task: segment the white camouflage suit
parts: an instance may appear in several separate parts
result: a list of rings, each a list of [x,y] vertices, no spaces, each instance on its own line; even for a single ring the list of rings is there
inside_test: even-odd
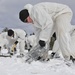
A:
[[[71,54],[74,58],[75,56],[75,48],[74,50],[75,44],[75,25],[72,25],[70,28],[70,32],[69,32],[71,36],[71,40],[70,44],[72,48],[72,52],[71,50],[72,53]],[[59,46],[59,44],[57,40],[54,42],[54,43],[52,51],[57,53],[58,55],[61,50]]]
[[[61,49],[62,53],[64,57],[64,58],[68,60],[72,52],[72,50],[70,44],[71,39],[69,38],[71,38],[69,32],[69,27],[72,25],[70,24],[72,17],[73,13],[72,13],[71,9],[67,6],[63,4],[56,3],[46,2],[42,2],[44,3],[40,3],[33,6],[30,4],[25,5],[24,8],[27,9],[28,9],[29,15],[33,21],[35,29],[36,29],[36,35],[38,40],[42,40],[46,42],[48,42],[49,38],[51,38],[51,37],[55,30],[56,34],[57,40]]]
[[[24,54],[25,46],[25,38],[26,32],[24,30],[20,29],[12,29],[14,32],[14,37],[12,37],[12,38],[7,35],[6,36],[6,37],[8,41],[8,46],[11,47],[17,40],[19,44],[20,54]]]

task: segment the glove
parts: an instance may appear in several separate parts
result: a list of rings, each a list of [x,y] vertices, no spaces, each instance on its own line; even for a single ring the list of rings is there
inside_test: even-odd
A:
[[[45,41],[41,40],[39,40],[39,45],[42,47],[46,46],[45,45]]]
[[[52,52],[50,58],[52,59],[56,53],[54,52]]]
[[[17,44],[19,42],[17,41],[13,44]]]
[[[12,56],[15,52],[16,54],[16,48],[18,41],[16,41],[13,45],[11,49],[11,54]]]
[[[14,45],[13,45],[11,50],[14,52],[14,50],[16,47],[15,43]]]

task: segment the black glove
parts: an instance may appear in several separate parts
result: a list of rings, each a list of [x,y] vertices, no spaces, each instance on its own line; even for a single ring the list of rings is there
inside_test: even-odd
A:
[[[45,45],[45,41],[41,40],[39,40],[39,43],[41,47],[44,47]]]
[[[19,42],[17,41],[13,44],[17,44]]]
[[[56,53],[57,52],[52,52],[50,55],[50,59],[53,59]]]
[[[56,52],[52,52],[51,55],[52,59],[53,58]]]

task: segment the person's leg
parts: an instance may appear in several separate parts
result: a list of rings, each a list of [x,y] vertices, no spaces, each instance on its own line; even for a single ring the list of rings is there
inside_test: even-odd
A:
[[[11,52],[12,42],[11,44],[9,40],[7,45],[8,53],[9,55]]]
[[[60,48],[63,56],[66,60],[69,60],[70,58],[71,51],[70,40],[71,42],[70,32],[69,34],[71,24],[70,23],[72,18],[72,14],[70,13],[65,13],[57,17],[55,23],[56,21],[56,26],[55,24],[56,28],[56,34],[59,45]]]
[[[70,33],[71,37],[71,43],[70,44],[72,49],[71,53],[72,51],[71,55],[72,55],[74,59],[75,57],[75,25],[73,30],[71,30],[71,35]]]
[[[60,50],[59,45],[57,39],[54,43],[51,55],[51,58],[55,58],[53,57],[57,58],[61,57],[59,56],[60,52]]]
[[[26,41],[22,40],[19,42],[20,54],[24,54],[25,46],[25,42]]]

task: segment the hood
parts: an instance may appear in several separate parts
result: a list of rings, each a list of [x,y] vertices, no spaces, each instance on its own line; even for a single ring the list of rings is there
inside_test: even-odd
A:
[[[26,4],[24,7],[24,9],[28,9],[29,15],[31,12],[31,10],[33,6],[30,4]]]

